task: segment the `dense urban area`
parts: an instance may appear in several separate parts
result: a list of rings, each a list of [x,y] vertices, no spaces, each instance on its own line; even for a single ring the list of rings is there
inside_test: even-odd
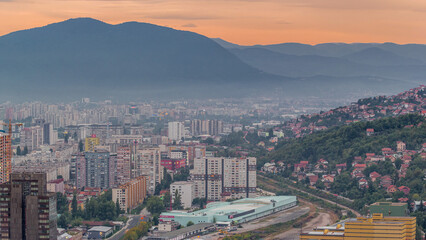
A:
[[[318,99],[295,100],[291,99],[263,98],[162,101],[120,103],[107,100],[92,102],[89,97],[70,103],[55,103],[33,102],[0,104],[0,113],[3,129],[0,133],[0,189],[1,239],[29,239],[37,234],[40,239],[148,239],[155,240],[178,239],[351,239],[374,238],[385,232],[390,221],[393,228],[391,239],[423,239],[426,228],[426,113],[426,86],[422,85],[393,96],[378,96],[347,102]]]

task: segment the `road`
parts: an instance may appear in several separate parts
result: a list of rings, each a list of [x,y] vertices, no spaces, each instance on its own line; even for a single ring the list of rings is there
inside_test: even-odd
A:
[[[265,238],[268,240],[279,240],[277,239],[284,240],[298,240],[301,230],[304,232],[310,231],[314,229],[315,227],[320,226],[324,226],[330,224],[332,224],[331,220],[331,216],[328,213],[320,212],[317,217],[314,218],[305,224],[302,229],[297,228],[293,228],[290,230],[277,235],[271,238]]]
[[[107,239],[112,240],[119,240],[125,235],[126,231],[136,226],[141,222],[144,221],[148,221],[149,217],[149,212],[146,211],[146,209],[143,209],[140,214],[141,215],[133,215],[127,214],[128,220],[125,226],[118,232],[112,236]],[[143,220],[141,220],[141,216],[145,216]]]
[[[351,211],[358,217],[362,216],[361,215],[361,214],[353,209],[350,208],[335,202],[318,196],[305,191],[292,186],[287,184],[287,187],[297,191],[305,193],[309,195],[323,200],[330,203],[335,204],[340,207],[349,211]],[[261,175],[257,175],[258,179],[259,178],[267,179],[268,181],[272,181],[276,183],[277,183],[277,181],[273,179],[268,178]]]
[[[298,218],[310,211],[310,207],[304,207],[298,206],[270,215],[266,216],[262,218],[251,221],[250,222],[241,224],[243,228],[237,228],[237,230],[229,233],[235,234],[242,233],[265,227],[274,224],[287,222]],[[221,234],[220,236],[218,232],[203,236],[203,240],[215,240],[225,236]]]

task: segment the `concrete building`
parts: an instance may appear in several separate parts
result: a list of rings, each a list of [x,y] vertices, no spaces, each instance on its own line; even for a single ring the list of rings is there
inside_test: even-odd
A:
[[[241,198],[254,197],[257,185],[256,180],[256,158],[252,157],[246,158],[222,158],[212,157],[210,158],[202,158],[194,160],[194,168],[191,172],[191,178],[194,183],[194,197],[205,198],[209,201],[219,201],[224,198]]]
[[[65,191],[64,186],[64,179],[55,179],[57,180],[52,180],[47,183],[47,191],[49,192],[60,193],[64,194]]]
[[[179,223],[185,227],[190,220],[195,224],[202,223],[225,222],[244,223],[262,217],[293,207],[297,205],[297,200],[295,196],[271,196],[269,197],[262,197],[241,199],[231,202],[216,202],[207,204],[206,208],[196,211],[187,213],[180,211],[173,211],[161,213],[159,218],[160,222],[174,221]]]
[[[172,203],[174,203],[176,191],[178,192],[181,198],[182,206],[184,209],[189,208],[192,206],[192,202],[194,198],[193,195],[194,190],[193,183],[191,182],[181,181],[177,181],[179,182],[175,182],[170,185],[170,194],[172,199]]]
[[[207,135],[216,136],[222,133],[223,133],[223,122],[219,120],[204,120],[196,119],[191,121],[191,132],[192,136]]]
[[[86,186],[86,159],[84,154],[83,153],[79,153],[79,154],[72,155],[70,167],[70,178],[75,187],[80,188]]]
[[[111,184],[110,179],[110,152],[85,152],[85,159],[86,163],[85,167],[86,173],[86,181],[85,186],[90,187],[96,187],[105,189],[110,188]]]
[[[57,239],[57,231],[56,194],[47,192],[46,181],[46,175],[43,173],[11,173],[11,181],[0,185],[0,214],[2,217],[2,223],[0,226],[0,239],[22,239],[26,240],[35,239]]]
[[[120,185],[129,182],[131,178],[131,158],[132,148],[129,146],[119,146],[117,150],[116,167],[115,172],[116,170],[116,183]]]
[[[39,148],[43,143],[43,128],[40,126],[32,126],[34,127],[23,128],[21,132],[20,144],[22,151],[26,146],[28,150],[30,153],[31,151]]]
[[[416,217],[385,217],[380,213],[375,213],[371,218],[359,217],[356,219],[351,219],[343,223],[328,227],[319,228],[313,231],[301,234],[300,239],[327,239],[347,240],[370,239],[379,239],[402,240],[414,240],[416,237]]]
[[[185,135],[184,128],[184,124],[180,122],[169,122],[168,125],[168,138],[173,141],[181,141],[182,137],[186,136]]]
[[[143,203],[143,202],[146,197],[146,178],[142,176],[128,182],[128,183],[121,185],[117,188],[112,188],[112,199],[115,204],[118,200],[121,210],[127,211],[134,208]]]
[[[9,181],[9,176],[12,170],[11,160],[12,158],[11,139],[9,134],[4,133],[0,132],[0,184],[4,183]]]
[[[100,143],[100,139],[94,135],[90,136],[92,137],[87,137],[85,140],[85,152],[94,152],[95,150],[95,146],[98,146]]]
[[[148,148],[146,149],[140,149],[136,151],[135,156],[135,166],[134,173],[135,177],[142,176],[146,176],[147,186],[147,191],[151,194],[154,194],[156,185],[160,183],[163,178],[164,174],[164,169],[161,165],[161,157],[160,148]]]
[[[53,129],[53,125],[50,123],[45,123],[41,126],[43,126],[43,144],[48,145],[52,145],[56,142],[57,138],[57,134],[55,137],[55,133]]]

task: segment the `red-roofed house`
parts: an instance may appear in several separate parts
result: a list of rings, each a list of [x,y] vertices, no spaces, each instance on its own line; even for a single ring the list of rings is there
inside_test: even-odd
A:
[[[387,188],[386,189],[392,185],[392,178],[388,175],[384,175],[386,176],[382,176],[380,179],[380,184],[383,188]]]
[[[360,188],[368,188],[368,182],[365,178],[361,178],[358,182]]]
[[[374,182],[379,178],[382,176],[378,173],[374,171],[375,172],[370,173],[369,176],[372,181],[373,182]]]
[[[370,136],[374,135],[374,129],[373,128],[370,128],[366,129],[366,135],[368,136]]]
[[[308,177],[310,182],[311,187],[312,186],[315,185],[318,180],[318,176],[317,175],[313,175]]]
[[[398,187],[398,190],[402,192],[404,192],[405,195],[408,195],[410,192],[410,188],[405,186],[402,186]]]
[[[389,155],[393,153],[393,150],[390,148],[382,148],[382,154],[385,155]]]
[[[388,187],[387,190],[388,193],[393,193],[397,191],[397,189],[395,185],[392,185]]]

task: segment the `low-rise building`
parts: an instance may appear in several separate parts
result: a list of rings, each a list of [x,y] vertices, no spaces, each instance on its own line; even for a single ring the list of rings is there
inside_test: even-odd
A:
[[[226,222],[243,223],[262,217],[296,206],[297,200],[295,196],[270,196],[266,197],[248,198],[232,201],[234,202],[214,202],[207,204],[206,208],[197,211],[191,212],[173,211],[161,213],[159,218],[160,222],[174,221],[184,226],[190,221],[196,224],[201,223]]]

